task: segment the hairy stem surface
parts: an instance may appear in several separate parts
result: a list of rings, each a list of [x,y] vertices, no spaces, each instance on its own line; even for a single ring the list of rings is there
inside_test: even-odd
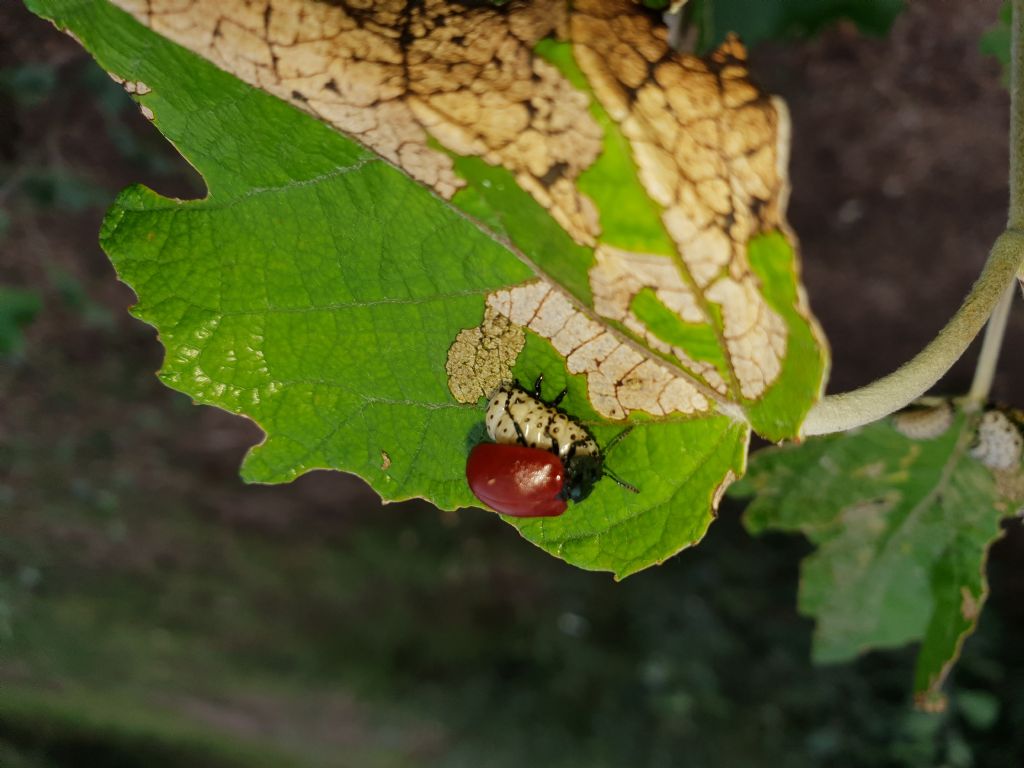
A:
[[[975,410],[983,406],[988,399],[992,386],[1010,311],[1016,290],[1012,280],[1005,290],[988,322],[971,387],[965,402],[965,407],[969,410]]]

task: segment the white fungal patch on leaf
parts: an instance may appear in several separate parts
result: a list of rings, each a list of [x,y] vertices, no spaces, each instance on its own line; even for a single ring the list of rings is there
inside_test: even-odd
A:
[[[392,0],[378,2],[286,0],[112,0],[155,31],[205,57],[224,70],[307,111],[361,142],[449,199],[464,182],[455,174],[451,157],[427,145],[431,136],[456,154],[479,157],[512,170],[517,180],[579,243],[592,244],[599,227],[595,205],[575,188],[575,178],[594,161],[600,151],[601,131],[587,109],[588,100],[551,65],[531,54],[537,41],[565,28],[566,3],[512,2],[504,6],[462,4],[436,0],[414,3]]]
[[[1007,414],[999,410],[990,410],[983,415],[978,425],[976,441],[970,452],[972,456],[989,468],[996,470],[1019,470],[1024,452],[1024,437],[1018,427]]]
[[[497,291],[488,296],[487,307],[517,325],[528,328],[549,341],[565,359],[568,371],[573,374],[587,374],[589,400],[599,414],[610,419],[623,419],[633,411],[641,411],[657,416],[679,413],[689,415],[708,411],[711,404],[695,385],[662,362],[645,355],[621,339],[607,328],[578,310],[564,293],[542,279],[509,289]]]

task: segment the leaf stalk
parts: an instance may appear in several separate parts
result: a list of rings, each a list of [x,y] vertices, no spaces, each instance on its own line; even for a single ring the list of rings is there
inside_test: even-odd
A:
[[[916,356],[894,372],[860,389],[825,397],[811,409],[801,430],[805,436],[821,435],[852,429],[882,418],[909,404],[933,387],[963,354],[987,321],[991,318],[968,401],[985,400],[990,389],[1017,276],[1024,268],[1024,0],[1012,0],[1012,16],[1009,209],[1007,229],[994,243],[981,274],[955,315],[929,344]]]

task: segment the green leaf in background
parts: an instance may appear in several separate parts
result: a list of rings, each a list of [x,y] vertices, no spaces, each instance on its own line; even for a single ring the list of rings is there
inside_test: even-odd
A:
[[[1010,1],[1006,0],[1000,10],[999,17],[997,24],[986,31],[979,41],[979,50],[984,54],[995,57],[1001,64],[1003,82],[1008,88],[1010,81],[1010,53],[1012,32],[1011,28],[1012,10]]]
[[[851,433],[809,440],[803,445],[763,450],[752,457],[749,475],[732,489],[737,496],[755,496],[746,513],[746,525],[753,534],[774,530],[804,533],[817,548],[803,563],[799,602],[800,611],[816,620],[813,655],[818,662],[844,662],[868,650],[921,641],[914,689],[920,707],[935,708],[944,703],[939,689],[959,655],[963,641],[974,629],[988,592],[984,572],[987,549],[1000,535],[1000,521],[1024,504],[1024,471],[1021,464],[1022,434],[1013,417],[995,409],[982,415],[964,415],[942,401],[913,409]]]
[[[548,6],[524,4],[505,11],[452,4],[443,18],[416,16],[417,33],[399,49],[385,30],[392,10],[281,0],[255,22],[239,2],[219,5],[221,37],[201,34],[212,18],[188,3],[151,16],[134,3],[31,0],[30,7],[73,33],[140,103],[144,113],[204,176],[209,196],[184,203],[136,186],[123,192],[105,221],[100,240],[120,275],[139,295],[134,314],[157,328],[167,352],[160,378],[198,401],[249,416],[267,433],[242,466],[250,482],[285,482],[318,467],[359,473],[387,500],[423,496],[445,509],[477,504],[464,479],[465,456],[482,437],[482,399],[503,377],[529,381],[543,372],[551,392],[567,386],[566,410],[587,422],[603,443],[620,431],[627,416],[637,427],[609,459],[609,466],[643,490],[636,497],[607,481],[586,501],[556,520],[516,522],[524,536],[575,565],[627,576],[701,540],[727,484],[742,474],[751,426],[773,440],[794,435],[822,388],[827,353],[800,292],[795,249],[782,233],[786,182],[778,173],[789,147],[784,110],[745,80],[742,48],[733,43],[704,63],[690,57],[661,63],[661,79],[680,77],[658,110],[624,114],[619,83],[632,82],[641,105],[658,98],[663,86],[603,50],[618,38],[649,56],[668,56],[646,17],[627,3],[597,2],[570,17],[574,46],[545,42],[558,21]],[[320,41],[324,29],[367,12],[375,21],[359,35]],[[241,80],[161,36],[116,6],[133,11],[157,30],[214,59]],[[691,124],[703,142],[677,146],[673,120]],[[707,139],[715,120],[728,128]]]
[[[17,354],[21,350],[23,343],[23,331],[32,321],[41,309],[41,300],[37,294],[30,291],[0,286],[0,358]]]
[[[56,85],[57,75],[55,68],[51,66],[27,63],[14,67],[0,68],[0,93],[8,96],[19,104],[30,107],[35,106],[45,101]]]
[[[699,29],[699,50],[708,50],[721,43],[729,33],[736,33],[747,45],[754,45],[762,41],[812,37],[828,26],[842,20],[849,20],[865,33],[883,36],[906,6],[905,0],[690,0],[686,7]]]

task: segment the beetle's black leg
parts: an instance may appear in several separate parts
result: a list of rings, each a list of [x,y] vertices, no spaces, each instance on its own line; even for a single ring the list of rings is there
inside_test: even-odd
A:
[[[520,444],[526,445],[526,439],[524,434],[518,422],[514,419],[512,419],[512,422],[517,435],[517,439]]]
[[[567,388],[563,388],[551,403],[552,406],[557,407],[565,397],[568,391]]]
[[[541,399],[541,394],[543,378],[544,378],[543,373],[540,373],[536,379],[534,384],[533,391],[534,396],[538,399]]]

